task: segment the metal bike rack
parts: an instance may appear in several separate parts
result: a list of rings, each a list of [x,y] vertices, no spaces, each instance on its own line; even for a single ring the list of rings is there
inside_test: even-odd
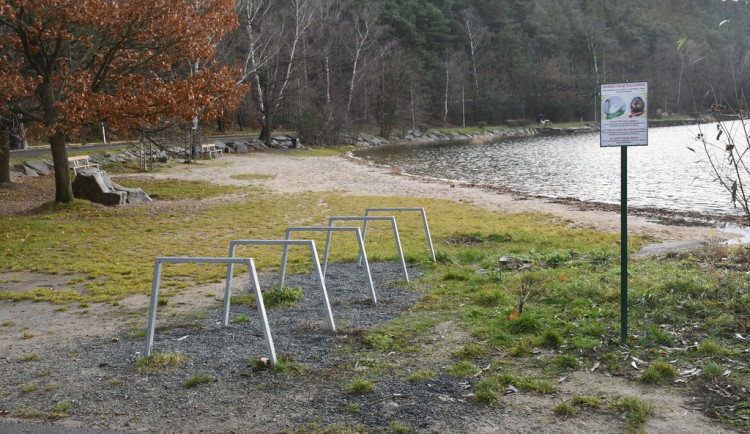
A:
[[[253,259],[249,258],[237,258],[231,257],[227,258],[207,257],[157,257],[155,261],[146,341],[145,356],[150,357],[153,344],[158,300],[162,269],[163,263],[173,263],[177,264],[192,263],[215,264],[229,264],[230,269],[235,264],[246,264],[250,274],[250,287],[255,291],[256,304],[263,334],[270,357],[271,364],[275,365],[277,361],[276,355],[261,292]],[[227,284],[224,297],[225,315],[224,325],[227,326],[227,318],[231,295],[231,286]]]
[[[369,216],[371,212],[417,212],[421,213],[424,228],[432,262],[436,262],[433,244],[424,208],[420,207],[398,207],[396,208],[366,208],[365,212],[365,216]],[[365,221],[363,225],[362,236],[366,238],[367,221]],[[359,260],[361,263],[361,256]]]
[[[234,258],[237,245],[279,245],[284,246],[285,252],[290,245],[305,246],[309,247],[313,264],[313,271],[317,273],[325,311],[330,329],[335,332],[335,325],[325,284],[314,240],[230,240],[229,257]],[[231,285],[233,270],[233,264],[228,267],[226,282],[227,293]],[[224,314],[223,319],[225,325],[228,323],[229,305],[225,300]]]
[[[329,227],[333,227],[334,222],[339,221],[362,221],[366,223],[368,221],[390,221],[393,231],[399,256],[405,280],[409,282],[408,272],[406,266],[398,231],[395,217],[391,216],[335,216],[329,218]],[[330,244],[331,233],[329,232],[327,236],[326,245]],[[327,256],[324,260],[324,270],[327,266]]]
[[[359,227],[289,227],[286,231],[286,240],[291,239],[292,232],[325,232],[329,235],[333,232],[354,232],[356,236],[359,247],[359,255],[364,261],[367,279],[370,289],[371,296],[373,303],[377,303],[376,295],[369,265],[364,245],[364,239]],[[285,246],[282,261],[282,265],[280,281],[280,287],[282,287],[284,282],[288,253],[288,247]],[[330,236],[325,244],[324,263],[322,271],[324,277],[325,277],[330,247]]]

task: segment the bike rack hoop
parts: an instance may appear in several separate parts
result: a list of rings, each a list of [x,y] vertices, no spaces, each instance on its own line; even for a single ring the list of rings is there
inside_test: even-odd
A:
[[[145,353],[146,358],[150,356],[153,344],[159,293],[162,270],[165,263],[181,264],[190,263],[213,264],[228,264],[230,268],[235,264],[242,264],[247,265],[250,276],[249,284],[255,293],[257,310],[271,363],[275,365],[277,361],[274,345],[257,276],[253,258],[215,257],[157,257],[155,261],[150,304]],[[225,288],[225,306],[228,311],[231,295],[230,287]]]
[[[285,255],[289,246],[308,246],[313,264],[313,271],[317,274],[323,302],[324,309],[329,327],[332,332],[336,330],[325,283],[318,256],[316,246],[314,240],[230,240],[229,258],[235,257],[236,249],[238,246],[247,245],[255,246],[262,245],[268,245],[283,246]],[[230,293],[233,274],[233,264],[230,264],[227,271],[226,286],[226,292]],[[225,299],[223,320],[224,324],[228,324],[229,306]]]
[[[360,227],[288,227],[286,231],[286,239],[289,240],[293,232],[326,232],[328,236],[326,241],[324,257],[324,264],[322,270],[323,275],[325,278],[330,248],[330,234],[333,232],[354,232],[358,242],[360,258],[364,258],[365,269],[368,282],[373,303],[377,304],[377,299],[372,279],[371,272],[364,245],[364,240]],[[283,286],[287,262],[288,248],[285,246],[282,262],[282,269],[280,283],[280,287]]]
[[[436,262],[436,259],[433,244],[425,211],[423,207],[394,207],[390,208],[386,207],[387,208],[366,208],[365,212],[365,216],[369,216],[371,212],[418,212],[421,214],[429,250],[432,262]],[[366,232],[367,222],[365,221],[363,228],[363,238],[366,238]]]
[[[333,227],[335,222],[340,221],[362,221],[364,225],[369,221],[389,221],[393,231],[397,249],[405,280],[409,282],[408,273],[404,257],[396,222],[396,218],[392,216],[334,216],[329,218],[329,227]],[[327,245],[330,241],[331,233],[329,233],[327,237]],[[363,233],[363,241],[364,239],[364,231]]]

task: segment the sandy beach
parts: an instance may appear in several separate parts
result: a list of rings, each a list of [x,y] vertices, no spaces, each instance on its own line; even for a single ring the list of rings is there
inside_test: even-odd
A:
[[[421,178],[402,173],[397,169],[375,166],[350,155],[331,157],[302,157],[286,155],[279,153],[258,153],[248,156],[228,156],[201,166],[181,166],[152,176],[162,179],[175,178],[182,179],[203,180],[226,185],[257,185],[278,193],[290,193],[310,191],[332,191],[355,195],[420,197],[448,199],[457,202],[474,204],[494,211],[518,213],[528,212],[550,214],[566,222],[570,227],[580,229],[587,228],[616,233],[620,233],[621,217],[619,213],[600,210],[585,210],[573,205],[550,199],[521,196],[475,186],[471,186],[443,180]],[[678,226],[659,223],[640,216],[628,217],[628,231],[630,235],[642,236],[656,243],[701,242],[737,238],[736,234],[703,226]],[[263,174],[271,176],[265,179],[245,180],[232,178],[244,174]]]

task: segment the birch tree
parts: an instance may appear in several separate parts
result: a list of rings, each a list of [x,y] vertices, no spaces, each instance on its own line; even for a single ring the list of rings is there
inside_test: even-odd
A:
[[[366,3],[362,6],[352,11],[351,18],[353,33],[352,44],[347,46],[352,64],[347,96],[347,100],[345,114],[345,122],[348,122],[352,104],[355,93],[355,88],[361,72],[361,63],[366,51],[374,42],[381,33],[381,29],[376,26],[378,18],[378,11],[371,3]]]
[[[303,48],[303,39],[311,26],[317,9],[313,0],[290,0],[286,2],[273,2],[269,0],[239,0],[236,6],[245,30],[246,40],[244,50],[245,67],[243,79],[253,82],[254,95],[261,125],[260,139],[270,146],[274,119],[283,101],[287,98],[300,64]]]
[[[463,25],[468,39],[469,59],[471,68],[472,80],[473,102],[473,114],[476,121],[477,113],[477,106],[480,94],[479,90],[478,59],[480,52],[484,47],[490,38],[491,34],[487,27],[486,27],[473,9],[465,9],[460,12],[461,21]]]

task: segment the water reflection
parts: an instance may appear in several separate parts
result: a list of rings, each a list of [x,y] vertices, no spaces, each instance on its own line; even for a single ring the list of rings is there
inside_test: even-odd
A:
[[[553,197],[571,197],[583,200],[618,204],[620,200],[620,148],[600,148],[598,133],[504,140],[497,143],[473,144],[461,144],[453,143],[418,146],[387,147],[357,151],[358,155],[377,163],[403,167],[406,173],[479,184],[508,187],[523,192]],[[628,205],[633,206],[653,207],[679,211],[695,211],[713,215],[740,214],[739,210],[732,207],[730,194],[714,181],[705,164],[700,162],[700,142],[696,140],[698,126],[683,127],[651,128],[649,132],[649,146],[628,148]],[[694,147],[699,154],[691,152],[687,146]]]

